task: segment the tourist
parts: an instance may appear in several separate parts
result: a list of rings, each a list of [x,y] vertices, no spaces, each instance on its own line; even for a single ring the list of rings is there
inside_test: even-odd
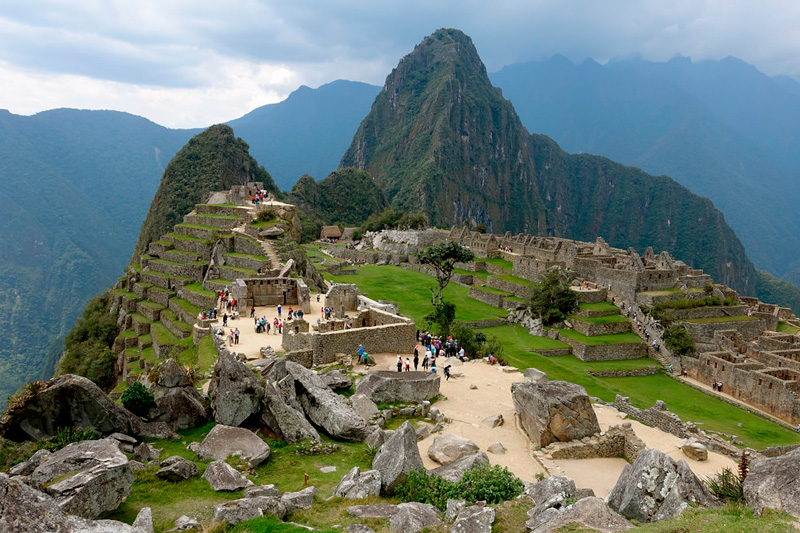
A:
[[[429,359],[428,352],[426,352],[422,362],[422,366],[423,370],[427,370],[429,366]]]
[[[278,325],[279,325],[277,316],[275,317],[273,321],[273,327],[274,329],[273,334],[277,335],[278,333]]]
[[[223,321],[222,323],[223,327],[227,327],[227,325],[228,315],[226,311],[223,315]]]
[[[282,334],[282,330],[284,325],[283,322],[284,321],[280,321],[278,325],[278,334]]]
[[[250,315],[250,317],[254,317],[255,315],[255,310],[256,312],[255,306],[251,306]]]
[[[460,349],[458,358],[459,358],[460,361],[465,362],[467,361],[466,353],[464,348],[463,345]]]
[[[443,371],[446,381],[449,381],[450,375],[450,371],[451,365],[448,365],[444,367]]]
[[[431,373],[435,374],[437,373],[437,369],[435,359],[432,364],[430,369]]]
[[[684,378],[688,377],[688,371],[685,367],[683,370],[683,374]]]
[[[414,365],[414,370],[417,371],[419,362],[418,347],[415,346],[414,353],[413,361]]]
[[[490,364],[493,365],[497,362],[497,360],[494,355],[493,353],[490,353],[487,359]]]
[[[317,304],[318,303],[320,302],[320,294],[317,294],[316,297]]]
[[[281,318],[282,309],[281,304],[278,304],[277,307],[277,313],[279,318]]]
[[[398,372],[402,372],[402,367],[403,365],[402,358],[399,354],[397,357],[397,364],[396,362],[397,370]]]
[[[239,331],[238,327],[234,330],[235,338],[235,344],[239,344],[240,331]]]
[[[368,367],[368,360],[365,356],[364,358],[365,352],[363,345],[359,345],[358,352],[358,361],[363,363],[366,369],[367,365]]]
[[[410,372],[410,362],[408,357],[406,357],[404,366],[405,372]]]
[[[712,384],[712,389],[716,391],[717,389],[717,383],[715,380]]]
[[[672,374],[673,374],[673,365],[670,365],[669,368],[669,373]]]
[[[717,391],[721,392],[722,390],[723,383],[721,381],[717,383]]]

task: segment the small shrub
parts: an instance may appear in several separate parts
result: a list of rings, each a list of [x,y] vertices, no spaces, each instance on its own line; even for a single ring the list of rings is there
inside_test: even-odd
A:
[[[328,455],[334,453],[339,450],[339,445],[332,443],[326,443],[324,444],[314,440],[308,439],[298,443],[294,453],[297,455]]]
[[[535,479],[538,481],[543,481],[546,477],[544,473],[542,472],[538,472],[537,474],[536,472]]]
[[[743,480],[729,468],[725,468],[718,474],[710,477],[705,480],[706,485],[721,499],[726,501],[739,502],[744,501],[743,486]]]
[[[694,351],[695,348],[694,341],[691,335],[684,327],[677,325],[670,325],[665,331],[662,337],[665,345],[673,352],[679,355],[686,355]]]
[[[145,416],[155,404],[154,397],[139,381],[133,383],[123,393],[121,399],[124,407],[133,413],[139,416]]]
[[[57,451],[72,443],[77,442],[97,439],[93,429],[84,429],[73,427],[63,427],[57,429],[56,434],[49,439],[39,441],[37,444],[37,450],[41,449],[45,449],[51,452]]]

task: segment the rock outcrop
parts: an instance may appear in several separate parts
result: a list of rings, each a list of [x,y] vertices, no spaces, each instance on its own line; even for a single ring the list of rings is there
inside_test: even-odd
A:
[[[562,381],[545,381],[538,383],[527,382],[515,383],[512,387],[512,394],[514,405],[522,427],[536,446],[546,446],[554,442],[566,442],[591,436],[601,431],[587,393],[584,388],[576,384]]]
[[[495,510],[491,507],[473,505],[464,508],[457,515],[453,524],[450,529],[450,533],[491,533],[492,529],[492,525],[495,519]]]
[[[484,464],[489,464],[489,459],[485,452],[479,452],[472,455],[463,457],[449,464],[430,470],[430,473],[438,476],[453,482],[457,482],[463,477],[466,472],[473,470]]]
[[[264,394],[264,390],[260,384],[257,375],[243,364],[235,359],[228,351],[223,349],[214,367],[214,373],[209,386],[209,393],[215,421],[219,424],[230,426],[239,426],[251,416],[259,412]]]
[[[753,460],[750,464],[750,471],[744,482],[743,487],[746,502],[755,513],[760,516],[764,509],[768,508],[786,512],[800,519],[800,447],[782,456],[771,458],[762,458]]]
[[[199,470],[196,464],[180,456],[171,456],[160,463],[161,468],[156,472],[156,476],[167,481],[174,482],[184,481],[198,474]]]
[[[349,499],[362,499],[371,496],[376,496],[380,494],[381,486],[381,473],[377,470],[370,470],[362,473],[359,467],[353,467],[342,479],[334,489],[334,496]]]
[[[303,412],[289,405],[285,400],[281,391],[272,382],[267,382],[264,387],[265,397],[264,406],[262,412],[262,419],[267,426],[289,443],[293,444],[308,439],[320,441],[320,437],[317,431],[308,421]]]
[[[477,453],[479,449],[475,443],[459,435],[453,434],[449,434],[438,437],[435,437],[433,442],[429,447],[427,454],[432,460],[442,465],[447,465],[463,457]]]
[[[153,394],[156,405],[156,413],[150,419],[164,422],[177,430],[188,429],[203,424],[208,419],[201,395],[195,389],[187,372],[175,359],[169,358],[157,367],[157,378],[155,382],[147,381],[146,385],[149,391]]]
[[[294,362],[288,361],[285,366],[286,370],[294,381],[294,386],[297,399],[306,415],[315,425],[321,427],[332,437],[349,442],[362,442],[368,435],[370,430],[365,422],[350,406],[345,398],[331,391],[317,374]]]
[[[208,481],[212,490],[229,492],[244,489],[253,485],[253,482],[248,479],[241,473],[224,461],[215,460],[208,465],[202,477]]]
[[[245,498],[230,501],[217,505],[213,509],[213,519],[233,525],[256,518],[270,515],[282,520],[286,513],[285,509],[279,498],[268,496],[257,496],[253,497]]]
[[[698,479],[684,461],[676,462],[659,450],[645,449],[638,456],[634,463],[626,465],[616,484],[607,498],[610,507],[627,518],[641,522],[652,522],[679,515],[691,505],[716,506],[719,502],[702,481]]]
[[[317,492],[317,488],[312,486],[296,492],[287,492],[283,493],[280,500],[285,509],[286,514],[290,514],[298,510],[308,509],[312,506],[314,497]]]
[[[372,464],[373,468],[381,473],[381,494],[387,496],[392,495],[397,487],[406,482],[411,471],[425,469],[417,445],[416,432],[407,420],[385,441],[374,458]]]
[[[602,498],[588,497],[566,507],[550,507],[539,513],[525,523],[531,533],[551,533],[569,524],[576,523],[587,529],[595,531],[610,532],[622,531],[636,527],[608,506]]]
[[[54,498],[64,512],[92,520],[104,513],[114,510],[130,495],[134,477],[127,458],[120,450],[117,442],[111,439],[72,443],[50,455],[36,467],[28,477],[27,483],[34,488],[42,490]]]
[[[357,383],[356,393],[365,395],[376,403],[387,402],[399,402],[420,403],[425,400],[430,400],[439,394],[441,379],[439,375],[426,372],[399,372],[380,370],[370,372]]]
[[[438,510],[433,505],[416,502],[401,503],[397,507],[398,511],[390,519],[390,531],[400,533],[416,533],[425,528],[438,526],[441,522]]]
[[[266,460],[270,454],[270,448],[263,440],[250,430],[242,428],[220,425],[216,425],[208,434],[197,449],[198,456],[204,459],[213,459],[224,461],[231,455],[238,456],[252,466],[257,466]]]

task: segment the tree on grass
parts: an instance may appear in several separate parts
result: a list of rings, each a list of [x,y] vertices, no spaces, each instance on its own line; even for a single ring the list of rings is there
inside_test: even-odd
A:
[[[561,321],[577,307],[577,295],[570,289],[571,277],[559,267],[552,267],[539,276],[539,285],[533,287],[528,304],[531,311],[539,317],[545,325],[549,325]]]
[[[683,326],[676,325],[672,325],[666,328],[662,337],[667,348],[674,353],[680,355],[686,355],[694,351],[695,348],[694,341],[691,335]]]
[[[425,320],[428,326],[436,335],[446,337],[450,334],[450,328],[455,318],[456,307],[455,304],[443,301],[439,301],[434,307],[432,312],[425,316]]]
[[[452,241],[443,244],[432,246],[426,249],[421,250],[418,255],[418,260],[420,264],[426,264],[432,266],[435,270],[437,281],[437,287],[430,287],[432,298],[431,303],[435,307],[442,302],[442,292],[449,283],[453,273],[456,263],[465,263],[474,260],[474,253],[468,248],[462,246],[456,242]]]

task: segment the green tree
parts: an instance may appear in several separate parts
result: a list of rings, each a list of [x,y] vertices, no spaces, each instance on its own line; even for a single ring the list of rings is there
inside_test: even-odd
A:
[[[435,306],[433,311],[425,316],[425,320],[428,325],[437,335],[447,337],[450,333],[450,329],[455,317],[456,308],[455,304],[443,301],[439,301]]]
[[[133,413],[139,416],[145,416],[151,408],[155,406],[154,396],[139,382],[135,381],[123,393],[121,399],[124,407]]]
[[[435,270],[437,281],[437,287],[430,287],[432,298],[431,303],[435,307],[442,302],[442,293],[444,289],[449,283],[453,273],[456,263],[465,263],[474,260],[474,253],[468,248],[462,246],[456,242],[452,241],[443,244],[432,246],[426,249],[421,250],[418,255],[418,260],[420,264],[426,264],[432,266]]]
[[[679,355],[686,355],[694,351],[695,348],[694,341],[691,335],[684,327],[677,325],[670,325],[664,332],[662,337],[665,345],[673,352]]]
[[[529,309],[542,319],[543,324],[548,325],[561,321],[577,306],[577,296],[570,288],[571,277],[559,267],[552,267],[539,276],[539,285],[533,288],[529,302]]]

